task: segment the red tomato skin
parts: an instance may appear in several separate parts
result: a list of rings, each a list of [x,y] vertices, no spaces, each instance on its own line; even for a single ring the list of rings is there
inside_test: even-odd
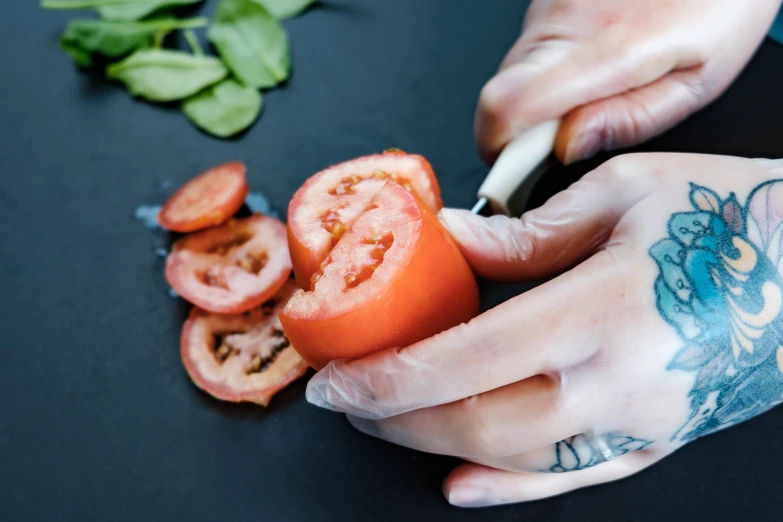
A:
[[[318,370],[334,359],[356,359],[388,348],[408,346],[472,319],[479,313],[479,291],[473,272],[454,242],[433,213],[426,208],[419,206],[421,216],[419,236],[414,247],[414,252],[407,266],[399,268],[398,276],[381,295],[369,296],[363,304],[342,315],[332,317],[327,313],[309,317],[296,312],[297,293],[280,314],[280,321],[292,345],[311,366]]]
[[[297,286],[308,291],[311,287],[311,278],[319,269],[329,250],[314,250],[306,245],[303,240],[305,233],[296,218],[297,208],[302,205],[308,204],[306,198],[311,187],[319,182],[320,178],[330,174],[333,170],[349,164],[364,162],[378,162],[379,166],[390,158],[404,156],[415,159],[421,173],[428,182],[432,192],[425,195],[414,194],[423,206],[427,206],[437,213],[442,207],[442,201],[440,197],[440,188],[432,168],[428,161],[421,156],[408,154],[401,151],[391,150],[383,153],[359,158],[327,168],[309,178],[295,194],[289,206],[288,215],[288,242]],[[425,200],[431,203],[425,204]]]
[[[233,216],[242,206],[249,191],[249,186],[246,180],[246,166],[239,162],[229,162],[210,169],[190,180],[177,190],[165,203],[158,216],[158,222],[164,228],[171,231],[182,233],[192,232],[221,224]],[[222,185],[218,188],[226,191],[223,201],[218,202],[199,216],[184,216],[185,210],[177,207],[188,206],[188,201],[198,197],[199,192],[210,191],[211,187],[216,187]]]

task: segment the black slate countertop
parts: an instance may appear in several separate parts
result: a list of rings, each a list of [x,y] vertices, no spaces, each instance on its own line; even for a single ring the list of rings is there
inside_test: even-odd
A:
[[[526,2],[510,0],[327,0],[301,18],[286,22],[293,46],[294,75],[285,88],[268,93],[261,121],[240,139],[220,142],[197,131],[177,110],[133,101],[123,89],[79,72],[58,48],[57,37],[73,13],[41,11],[33,0],[6,0],[0,4],[0,32],[7,43],[0,57],[0,297],[0,520],[9,521],[410,521],[622,521],[781,520],[783,409],[688,446],[631,479],[531,504],[479,510],[451,508],[440,494],[441,481],[457,460],[405,450],[358,434],[342,417],[306,404],[304,378],[277,396],[268,409],[216,402],[191,385],[179,360],[179,331],[188,307],[169,296],[162,274],[163,259],[155,256],[158,238],[132,217],[138,205],[160,204],[175,186],[208,167],[232,159],[247,163],[250,183],[281,212],[302,181],[327,165],[393,146],[428,156],[438,173],[447,206],[470,207],[487,168],[478,158],[472,138],[472,119],[478,93],[518,34]],[[639,150],[683,151],[783,158],[783,47],[767,41],[737,82],[718,102]],[[608,157],[553,171],[536,189],[531,204],[536,206]],[[486,307],[530,286],[505,287],[484,284]]]

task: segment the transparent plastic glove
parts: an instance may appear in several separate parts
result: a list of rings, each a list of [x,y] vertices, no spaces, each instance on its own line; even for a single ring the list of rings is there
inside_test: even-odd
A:
[[[526,16],[523,33],[507,55],[498,73],[482,90],[476,117],[475,132],[479,148],[486,159],[491,161],[516,134],[541,122],[562,118],[555,149],[561,161],[568,163],[591,156],[600,150],[629,146],[646,140],[664,131],[706,105],[722,93],[744,67],[773,22],[780,0],[533,0]]]
[[[651,154],[621,156],[608,162],[521,219],[477,217],[465,211],[445,210],[439,215],[478,274],[503,281],[561,275],[482,314],[472,321],[409,347],[385,351],[353,362],[333,361],[308,383],[307,398],[314,404],[349,414],[349,419],[360,431],[418,450],[461,457],[472,462],[459,467],[445,480],[444,491],[452,505],[476,506],[527,501],[631,475],[695,439],[753,417],[780,402],[783,385],[783,162],[703,155]]]

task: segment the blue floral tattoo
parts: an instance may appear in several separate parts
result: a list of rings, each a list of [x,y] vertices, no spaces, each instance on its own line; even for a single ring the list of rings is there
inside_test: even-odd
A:
[[[743,208],[733,193],[724,199],[711,189],[691,184],[689,197],[694,210],[673,214],[668,223],[669,236],[653,245],[649,253],[658,265],[660,272],[655,284],[658,311],[677,332],[685,343],[669,364],[668,369],[695,372],[695,382],[689,396],[691,400],[691,416],[671,439],[686,442],[749,419],[780,403],[783,390],[783,306],[783,194],[783,180],[774,180],[758,186],[751,192]]]
[[[602,451],[610,450],[612,458],[621,456],[632,451],[641,450],[653,443],[643,439],[639,439],[614,433],[608,433],[602,437],[602,443],[605,443],[605,448],[597,447],[591,443],[587,436],[581,434],[558,442],[555,446],[555,453],[556,463],[549,468],[549,472],[561,472],[576,471],[594,466],[608,460],[602,456]]]

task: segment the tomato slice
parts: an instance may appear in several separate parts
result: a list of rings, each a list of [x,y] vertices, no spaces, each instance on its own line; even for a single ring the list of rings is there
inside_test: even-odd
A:
[[[239,313],[254,308],[271,297],[289,277],[292,267],[286,243],[286,228],[278,219],[257,214],[243,219],[233,219],[221,226],[194,233],[176,242],[166,262],[166,277],[169,283],[178,294],[195,305],[208,311],[218,313]]]
[[[294,283],[287,283],[273,298],[257,308],[239,315],[221,315],[194,308],[183,327],[181,338],[181,357],[187,372],[195,385],[218,399],[234,402],[252,402],[266,406],[274,394],[306,372],[308,366],[291,346],[282,329],[277,315],[295,289]]]
[[[417,196],[424,205],[436,212],[442,207],[439,187],[431,166],[423,157],[398,151],[388,151],[382,154],[363,157],[331,167],[314,175],[295,194],[289,207],[288,218],[289,246],[297,283],[302,289],[311,289],[311,276],[317,272],[321,263],[344,232],[349,229],[355,220],[367,210],[373,198],[389,180],[396,182]]]
[[[235,214],[242,205],[248,193],[248,185],[246,181],[246,167],[240,162],[229,162],[211,169],[192,179],[183,186],[166,202],[158,216],[159,223],[168,230],[185,233],[221,224]]]
[[[480,310],[477,284],[470,268],[454,242],[432,212],[418,203],[414,196],[395,183],[388,183],[371,199],[369,207],[342,236],[327,256],[320,271],[313,276],[313,291],[297,291],[280,314],[281,323],[292,344],[304,359],[316,369],[322,368],[328,361],[339,358],[354,359],[386,348],[406,346],[472,319]]]

